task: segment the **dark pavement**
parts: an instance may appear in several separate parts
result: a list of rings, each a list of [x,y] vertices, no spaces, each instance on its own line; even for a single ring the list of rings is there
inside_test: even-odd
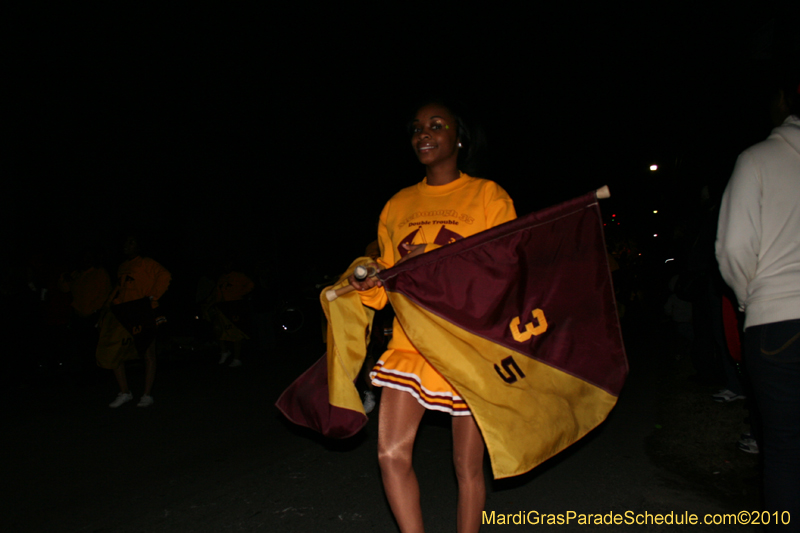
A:
[[[12,532],[179,532],[256,531],[305,532],[397,531],[382,492],[376,455],[377,409],[363,433],[347,442],[329,442],[284,421],[272,406],[283,388],[319,356],[322,344],[307,339],[316,333],[283,341],[272,354],[247,353],[242,368],[219,367],[214,351],[181,353],[163,358],[154,391],[155,404],[148,409],[136,408],[135,401],[113,410],[106,406],[117,395],[111,373],[98,370],[80,379],[44,375],[5,392],[4,417],[2,530]],[[698,473],[654,463],[645,451],[663,414],[664,384],[672,372],[654,327],[642,322],[624,332],[632,371],[619,402],[607,421],[587,438],[523,477],[489,482],[486,513],[618,513],[716,513],[741,511],[742,499],[725,498],[696,482]],[[450,457],[452,447],[448,416],[426,415],[417,440],[415,458],[427,531],[455,531],[456,485]],[[580,525],[573,520],[568,526],[485,525],[481,531],[529,530],[580,531],[618,530],[651,531],[757,531],[754,526]],[[128,375],[135,395],[141,394],[143,368],[132,366]],[[692,421],[700,434],[703,430],[703,420]]]

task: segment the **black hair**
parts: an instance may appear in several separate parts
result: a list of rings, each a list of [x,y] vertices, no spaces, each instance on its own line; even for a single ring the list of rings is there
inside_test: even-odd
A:
[[[784,101],[790,114],[800,117],[800,68],[796,68],[785,71],[780,82],[780,88],[783,92]]]
[[[773,57],[755,66],[754,72],[756,79],[755,83],[759,89],[760,96],[765,103],[769,102],[773,114],[772,118],[774,125],[783,120],[780,116],[781,113],[800,116],[800,67],[785,57]],[[786,107],[779,109],[777,105],[781,96]]]
[[[457,135],[461,143],[458,156],[458,167],[461,171],[474,177],[480,177],[485,171],[484,158],[486,154],[486,137],[483,129],[475,122],[471,116],[465,113],[460,102],[439,97],[435,97],[420,100],[419,104],[414,106],[410,113],[411,117],[406,126],[409,135],[413,134],[413,121],[416,114],[422,107],[434,104],[444,107],[453,115],[457,126]]]
[[[121,241],[124,243],[128,238],[132,238],[137,244],[140,257],[149,257],[151,253],[151,248],[152,240],[149,232],[140,228],[128,228],[122,232]]]

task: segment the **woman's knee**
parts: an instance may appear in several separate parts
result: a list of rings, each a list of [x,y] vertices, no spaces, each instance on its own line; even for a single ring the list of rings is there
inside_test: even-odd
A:
[[[454,455],[454,464],[456,476],[459,484],[466,483],[484,483],[483,463],[482,458],[478,461],[474,456]]]
[[[381,445],[379,442],[378,454],[378,458],[380,466],[383,471],[399,471],[412,469],[412,455],[411,451],[399,446],[393,446]]]

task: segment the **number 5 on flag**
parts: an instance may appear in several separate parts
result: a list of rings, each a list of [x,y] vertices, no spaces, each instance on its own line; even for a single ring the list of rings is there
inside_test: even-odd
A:
[[[518,379],[525,378],[525,375],[511,355],[501,361],[501,364],[506,373],[505,375],[495,363],[494,368],[498,374],[506,383],[510,384],[516,382]],[[512,370],[516,370],[516,373]]]

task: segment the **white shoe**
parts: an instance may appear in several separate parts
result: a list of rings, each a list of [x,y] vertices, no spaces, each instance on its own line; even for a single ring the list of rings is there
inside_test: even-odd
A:
[[[727,389],[721,389],[717,394],[712,395],[712,399],[717,402],[726,403],[741,399],[742,400],[747,398],[744,395],[738,394],[734,392]]]
[[[231,353],[230,351],[223,351],[225,352],[221,352],[220,361],[219,359],[219,364],[224,364],[226,360],[230,357]]]
[[[370,391],[366,391],[364,394],[363,407],[366,414],[370,413],[374,409],[376,405],[376,401],[374,393]]]
[[[133,396],[131,392],[124,393],[120,392],[114,401],[109,404],[109,408],[116,408],[132,400]]]
[[[754,454],[759,454],[759,450],[757,442],[752,436],[750,432],[743,434],[737,444],[739,449],[747,453]]]
[[[147,407],[151,406],[154,402],[154,400],[152,396],[148,395],[143,395],[137,405],[137,407]]]

